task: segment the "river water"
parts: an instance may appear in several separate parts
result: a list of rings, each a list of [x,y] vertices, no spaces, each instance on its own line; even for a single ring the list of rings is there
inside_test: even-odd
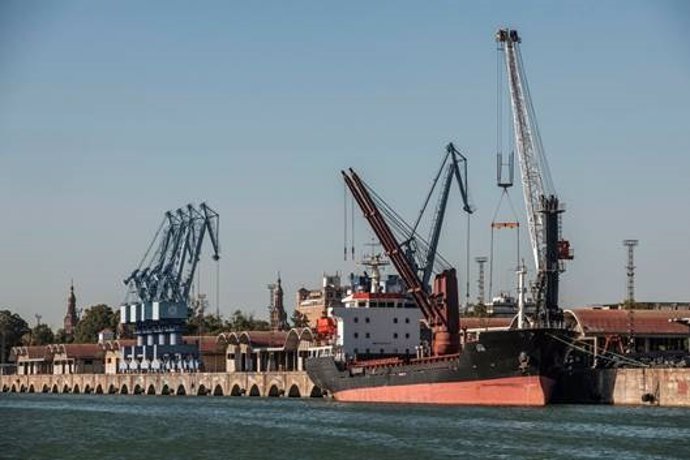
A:
[[[34,459],[114,459],[131,458],[154,459],[351,459],[520,458],[622,458],[626,459],[659,458],[690,458],[690,410],[649,407],[573,406],[556,405],[543,408],[494,408],[345,404],[327,400],[271,399],[220,397],[197,397],[43,394],[0,394],[0,458]]]

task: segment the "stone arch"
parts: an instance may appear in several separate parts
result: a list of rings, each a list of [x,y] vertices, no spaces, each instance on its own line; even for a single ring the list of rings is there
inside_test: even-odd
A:
[[[149,395],[155,395],[156,393],[155,388],[153,384],[150,384],[147,390],[146,394]]]
[[[209,392],[206,387],[202,384],[200,384],[197,391],[197,395],[200,396],[205,396],[209,394]]]
[[[186,390],[183,384],[180,384],[177,389],[176,391],[176,395],[186,395]]]
[[[69,393],[70,391],[70,390],[69,386],[65,383],[62,390],[62,393]]]
[[[288,397],[293,398],[297,398],[301,397],[301,394],[299,388],[297,384],[293,384],[290,388],[288,393]]]
[[[109,385],[108,394],[116,394],[118,391],[114,384]]]
[[[52,393],[58,393],[59,391],[57,384],[54,384],[52,387]]]
[[[170,395],[170,390],[167,384],[164,384],[161,390],[160,394],[163,395]]]
[[[319,387],[315,385],[311,389],[309,397],[310,396],[312,398],[320,398],[324,396],[324,394],[323,390]]]
[[[128,394],[128,388],[126,384],[123,384],[119,392],[121,394]]]
[[[93,390],[91,386],[88,384],[86,384],[84,390],[84,394],[91,394]]]
[[[33,384],[34,383],[30,384],[28,392],[31,393],[35,393],[35,388]]]
[[[281,391],[277,385],[276,384],[272,384],[270,388],[268,394],[269,397],[278,397],[281,395]]]
[[[79,394],[80,393],[80,389],[78,384],[75,384],[73,388],[73,391],[71,391],[75,394]]]
[[[223,396],[223,389],[221,385],[219,384],[217,384],[214,389],[213,392],[213,396]]]
[[[244,392],[240,385],[236,383],[236,384],[233,385],[230,395],[233,396],[241,396]]]
[[[41,391],[43,392],[41,393],[48,393],[50,390],[50,386],[49,388],[48,384],[44,384]]]
[[[20,387],[19,392],[22,393],[26,393],[27,389],[27,387],[23,384],[21,384]]]
[[[258,386],[259,385],[253,384],[250,389],[249,394],[250,397],[256,397],[261,396],[260,390]]]
[[[138,384],[136,384],[133,391],[133,394],[138,395],[143,394],[143,388]]]
[[[98,384],[96,388],[96,394],[103,394],[103,389],[101,384]]]
[[[9,390],[9,388],[5,383],[2,387],[2,392],[5,393],[3,392],[8,392]]]
[[[11,391],[12,393],[16,393],[17,391],[16,385],[14,384],[12,384],[10,392]]]

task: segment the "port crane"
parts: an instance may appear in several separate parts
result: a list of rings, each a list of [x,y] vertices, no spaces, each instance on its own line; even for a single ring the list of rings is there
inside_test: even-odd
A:
[[[411,243],[415,237],[420,223],[427,207],[445,169],[445,173],[436,207],[428,241],[428,246],[418,266],[422,284],[429,291],[431,287],[429,283],[434,270],[436,259],[438,255],[437,251],[451,187],[454,179],[458,186],[463,202],[463,210],[469,215],[475,211],[469,201],[467,183],[467,158],[457,149],[453,143],[449,143],[446,147],[446,154],[434,179],[431,188],[412,228],[412,236],[407,240],[403,242],[403,246],[410,248],[407,252],[413,255],[414,251]]]
[[[179,368],[195,362],[198,352],[194,347],[182,345],[182,336],[189,311],[189,297],[204,240],[207,235],[213,246],[213,260],[219,261],[219,215],[204,202],[197,207],[190,204],[175,211],[168,211],[138,266],[123,282],[135,296],[135,300],[125,302],[120,308],[120,321],[124,324],[134,324],[138,343],[123,352],[123,371],[128,366],[130,370],[162,369],[161,364],[164,359],[168,369]],[[185,356],[191,359],[183,362]]]
[[[206,204],[202,202],[198,209],[190,204],[175,211],[168,211],[144,257],[137,268],[124,280],[124,284],[129,285],[141,301],[146,302],[157,301],[184,302],[188,300],[196,268],[199,261],[204,238],[207,233],[214,249],[213,260],[219,260],[218,228],[220,216]],[[150,252],[157,241],[158,245],[156,252],[149,259]]]
[[[561,260],[573,259],[569,241],[560,239],[559,215],[563,212],[551,178],[540,135],[525,73],[520,48],[521,39],[516,30],[506,28],[497,31],[495,38],[504,56],[512,114],[514,140],[519,160],[523,193],[527,214],[527,222],[532,252],[537,273],[536,288],[537,307],[547,327],[560,319],[560,310],[558,304],[559,275],[562,270]]]
[[[457,182],[463,199],[465,212],[471,213],[473,209],[469,203],[466,182],[466,159],[451,143],[446,147],[446,154],[417,220],[413,226],[408,226],[359,176],[353,169],[341,172],[347,186],[388,256],[406,285],[408,292],[413,298],[427,321],[432,331],[432,351],[435,356],[457,353],[459,349],[459,306],[456,270],[449,265],[437,252],[438,243],[453,179]],[[417,227],[444,170],[446,171],[433,223],[429,243],[422,239],[416,232]],[[386,220],[384,212],[398,229],[407,234],[408,238],[401,244]],[[443,268],[434,279],[433,286],[428,285],[432,273],[439,258]]]

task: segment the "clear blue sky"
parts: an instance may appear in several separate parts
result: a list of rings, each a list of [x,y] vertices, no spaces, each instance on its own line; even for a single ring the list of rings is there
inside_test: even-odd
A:
[[[562,303],[566,306],[621,300],[625,287],[623,238],[637,238],[637,297],[641,300],[689,300],[690,156],[690,8],[682,1],[474,2],[346,2],[6,1],[0,6],[0,303],[31,319],[36,312],[54,327],[62,322],[70,279],[74,277],[80,307],[102,302],[115,306],[125,297],[121,278],[136,266],[165,210],[204,199],[221,214],[221,311],[227,314],[239,306],[264,316],[268,295],[265,285],[281,270],[290,306],[297,287],[319,285],[321,272],[353,271],[353,264],[342,262],[342,167],[355,166],[405,217],[414,217],[446,144],[454,140],[470,159],[470,188],[478,210],[473,219],[472,257],[489,253],[489,223],[500,194],[494,185],[496,52],[492,34],[499,25],[515,26],[523,35],[523,54],[547,155],[558,192],[568,208],[563,227],[577,254],[564,277]],[[452,217],[441,249],[446,257],[464,267],[464,218]],[[202,266],[202,288],[215,292],[211,264]],[[360,219],[356,239],[367,241],[367,228]],[[512,199],[522,203],[517,186]],[[457,196],[450,208],[458,215]],[[496,270],[512,278],[506,267]],[[472,296],[476,295],[473,265]]]

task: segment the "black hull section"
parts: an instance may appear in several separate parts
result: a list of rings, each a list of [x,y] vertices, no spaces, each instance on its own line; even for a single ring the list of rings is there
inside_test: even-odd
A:
[[[339,395],[349,395],[348,400],[380,400],[388,402],[399,402],[395,394],[402,394],[406,391],[397,387],[411,386],[423,393],[419,400],[431,401],[453,399],[451,394],[436,398],[433,392],[474,391],[477,396],[482,392],[474,388],[474,384],[499,386],[504,385],[503,391],[520,391],[519,386],[541,384],[546,404],[550,395],[550,386],[559,376],[571,333],[558,329],[522,329],[524,330],[490,331],[481,333],[477,342],[467,344],[460,355],[444,359],[414,360],[410,363],[382,366],[348,366],[335,362],[332,357],[313,358],[306,361],[306,370],[314,383],[340,400]],[[494,388],[491,400],[500,399],[500,388]],[[409,396],[400,396],[400,402],[407,402]],[[374,392],[370,390],[383,388],[387,391]],[[477,404],[484,403],[480,399]]]

